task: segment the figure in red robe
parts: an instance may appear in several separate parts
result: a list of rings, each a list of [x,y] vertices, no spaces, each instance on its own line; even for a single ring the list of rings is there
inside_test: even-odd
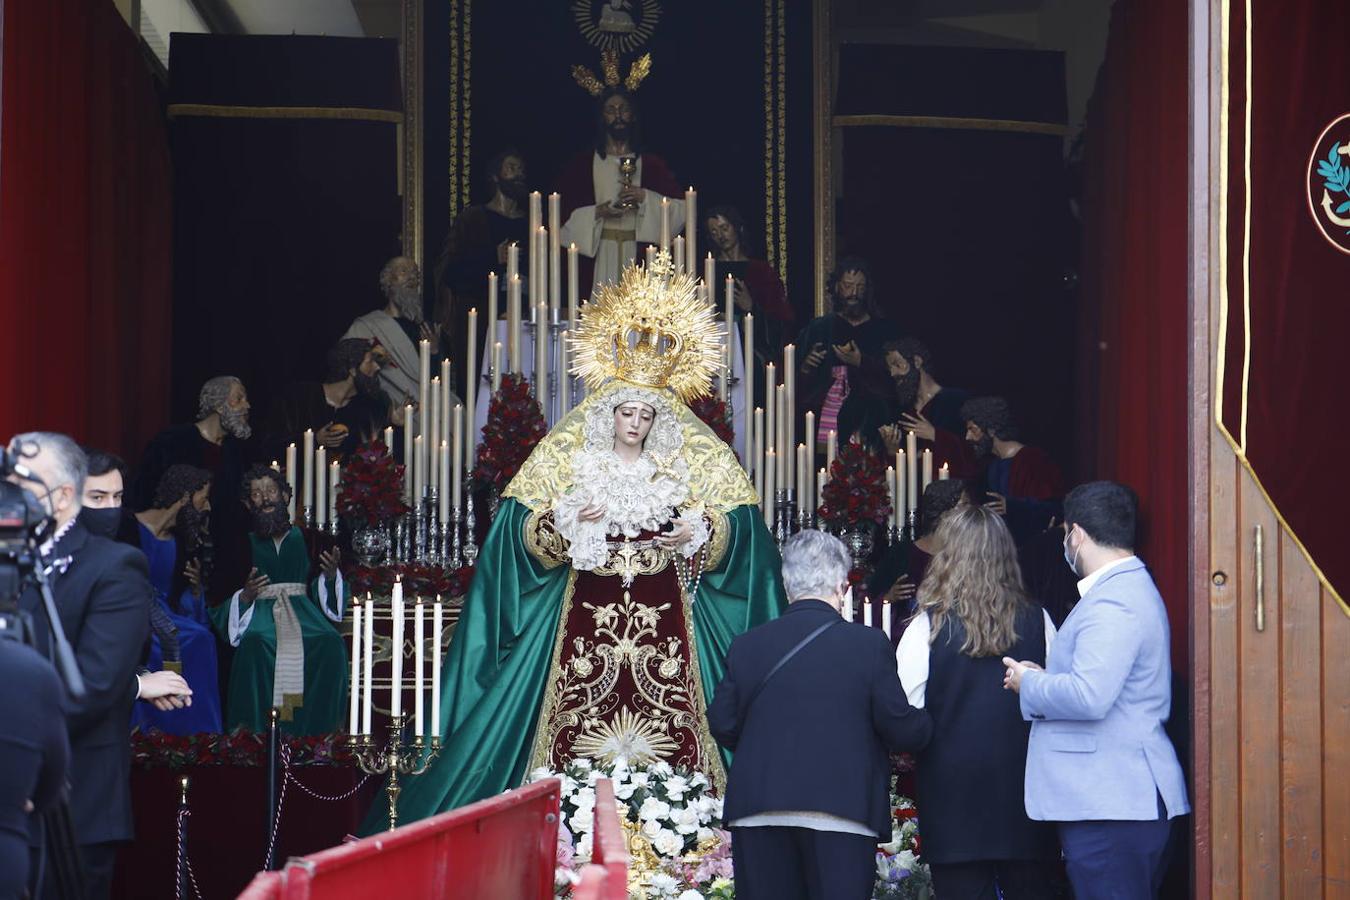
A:
[[[658,243],[662,234],[662,204],[665,199],[669,236],[673,237],[684,226],[685,214],[680,188],[666,162],[658,155],[642,150],[639,114],[631,94],[621,86],[607,88],[599,97],[596,140],[593,148],[577,156],[564,170],[557,185],[562,204],[562,245],[576,244],[580,255],[579,276],[582,291],[592,291],[597,284],[618,280],[619,272],[650,244]],[[620,171],[626,158],[636,165],[630,177]]]

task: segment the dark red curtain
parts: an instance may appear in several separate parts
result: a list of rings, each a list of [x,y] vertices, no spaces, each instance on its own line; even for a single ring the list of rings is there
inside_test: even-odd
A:
[[[1187,287],[1188,4],[1171,0],[1117,0],[1112,15],[1107,52],[1088,114],[1083,169],[1084,261],[1079,344],[1079,403],[1087,456],[1083,470],[1131,485],[1141,498],[1142,529],[1140,554],[1149,565],[1170,612],[1174,661],[1182,672],[1187,658],[1189,621],[1187,556],[1189,511],[1187,490],[1188,396],[1187,344],[1190,327]]]
[[[63,430],[83,442],[125,453],[136,451],[166,421],[170,314],[170,172],[161,103],[135,37],[110,0],[9,0],[3,3],[3,68],[0,79],[0,330],[5,337],[0,372],[0,440],[21,429]]]

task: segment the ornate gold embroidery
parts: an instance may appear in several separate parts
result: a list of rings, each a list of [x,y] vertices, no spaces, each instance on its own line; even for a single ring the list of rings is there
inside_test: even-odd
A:
[[[712,511],[705,511],[710,531],[703,568],[704,571],[715,571],[720,567],[728,552],[731,532],[729,517],[724,513]]]
[[[654,575],[664,570],[673,558],[671,552],[659,546],[653,541],[624,541],[622,542],[608,542],[609,557],[605,563],[593,571],[599,575],[614,575],[620,577],[625,588],[631,587],[636,575]]]
[[[558,533],[551,512],[532,512],[527,518],[524,524],[524,540],[527,551],[538,560],[548,570],[568,562],[565,539]]]
[[[554,691],[566,636],[566,626],[572,606],[578,571],[569,569],[567,582],[564,591],[549,671],[549,676],[544,686],[544,695],[539,717],[535,726],[535,738],[532,749],[529,766],[529,770],[548,765],[552,742],[547,724],[553,720],[560,696]]]

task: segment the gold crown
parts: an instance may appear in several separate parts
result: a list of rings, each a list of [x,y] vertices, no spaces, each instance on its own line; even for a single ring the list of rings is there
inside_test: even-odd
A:
[[[685,404],[707,392],[722,358],[722,330],[710,305],[699,300],[698,279],[687,273],[676,274],[669,252],[661,250],[650,268],[633,263],[624,269],[618,283],[604,283],[582,311],[581,320],[571,341],[577,352],[573,370],[593,390],[612,378],[651,388],[670,388]]]
[[[577,65],[572,66],[572,76],[579,85],[594,97],[599,97],[606,89],[619,86],[621,82],[620,76],[619,53],[615,50],[609,49],[602,52],[601,61],[604,78],[603,82],[587,66]],[[630,93],[635,92],[650,73],[652,65],[651,53],[646,53],[633,62],[626,77],[622,79],[623,86]]]

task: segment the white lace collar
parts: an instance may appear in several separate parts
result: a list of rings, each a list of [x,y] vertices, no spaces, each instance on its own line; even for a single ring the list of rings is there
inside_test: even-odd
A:
[[[606,531],[608,535],[634,537],[642,530],[654,531],[670,520],[674,509],[682,505],[688,498],[687,463],[676,454],[668,460],[657,458],[645,450],[636,462],[626,463],[611,449],[578,451],[573,463],[575,503],[602,502],[607,508]]]

